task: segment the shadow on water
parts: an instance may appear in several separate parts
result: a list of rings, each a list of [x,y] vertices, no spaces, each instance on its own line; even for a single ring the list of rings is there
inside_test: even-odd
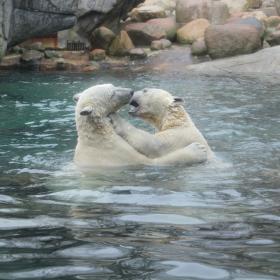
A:
[[[103,73],[95,76],[71,74],[66,75],[27,73],[0,74],[0,157],[0,279],[223,279],[246,280],[280,279],[279,196],[279,88],[252,79],[230,78],[189,77],[185,72],[162,73],[157,75],[125,72],[121,73]],[[122,170],[112,170],[92,176],[80,174],[73,166],[72,159],[76,141],[72,95],[94,84],[106,82],[138,89],[145,87],[161,87],[185,98],[186,107],[196,124],[206,137],[217,156],[217,160],[210,163],[184,168],[137,168]],[[137,120],[131,120],[138,125],[150,129]],[[127,118],[127,107],[120,112]]]

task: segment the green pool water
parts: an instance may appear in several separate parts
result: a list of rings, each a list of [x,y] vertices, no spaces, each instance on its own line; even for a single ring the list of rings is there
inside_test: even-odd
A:
[[[0,275],[0,279],[111,279],[169,279],[210,279],[261,280],[280,279],[279,150],[280,146],[279,99],[280,86],[262,83],[255,79],[194,77],[182,72],[155,74],[124,71],[120,73],[74,74],[0,73]],[[160,87],[185,98],[185,106],[197,126],[205,136],[218,157],[215,162],[184,168],[139,168],[107,172],[94,176],[85,176],[76,171],[72,161],[76,138],[73,95],[97,83],[108,83],[138,89],[145,87]],[[149,129],[141,122],[131,119],[134,124]],[[128,108],[124,108],[121,113],[126,118]]]

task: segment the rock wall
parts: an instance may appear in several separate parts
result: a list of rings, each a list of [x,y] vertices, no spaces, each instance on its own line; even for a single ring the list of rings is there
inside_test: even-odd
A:
[[[51,34],[61,30],[67,29],[75,25],[78,20],[82,32],[88,33],[93,31],[96,27],[105,22],[113,21],[129,11],[133,7],[141,2],[141,0],[0,0],[0,60],[8,47],[11,47],[28,39],[37,36],[43,36]]]

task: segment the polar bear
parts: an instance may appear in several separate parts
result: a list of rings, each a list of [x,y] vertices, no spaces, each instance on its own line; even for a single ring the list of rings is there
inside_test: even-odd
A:
[[[138,152],[114,131],[109,115],[116,112],[119,108],[128,103],[132,96],[131,89],[116,87],[110,84],[105,84],[101,85],[97,85],[87,89],[73,98],[77,101],[75,112],[75,116],[78,139],[74,157],[75,164],[80,168],[85,169],[113,167],[144,165],[157,165],[162,166],[180,164],[192,164],[206,161],[206,147],[198,143],[194,143],[175,152],[164,155],[160,157],[156,157],[152,159]]]
[[[132,108],[129,113],[134,117],[138,117],[149,123],[156,128],[158,132],[152,134],[137,128],[128,122],[115,115],[111,116],[114,128],[116,132],[140,153],[152,158],[156,158],[168,153],[173,152],[189,145],[192,143],[199,143],[205,146],[207,150],[207,159],[213,158],[213,154],[206,140],[197,128],[186,111],[183,106],[183,100],[180,98],[174,97],[168,92],[161,89],[151,88],[147,88],[142,90],[135,92],[130,100],[130,104]]]

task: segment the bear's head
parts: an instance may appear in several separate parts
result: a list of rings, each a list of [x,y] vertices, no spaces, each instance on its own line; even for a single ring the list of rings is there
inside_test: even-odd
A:
[[[132,89],[126,88],[116,87],[111,84],[103,84],[90,87],[81,93],[76,94],[73,98],[77,103],[75,112],[77,125],[87,123],[91,125],[96,125],[100,126],[105,122],[109,120],[108,115],[115,112],[123,106],[128,103],[133,94]]]
[[[163,123],[162,123],[171,112],[184,111],[183,105],[181,106],[183,102],[183,98],[174,97],[168,92],[164,90],[155,88],[146,88],[139,91],[135,91],[129,103],[131,106],[130,112],[129,110],[130,115],[141,118],[155,126],[160,130]]]

